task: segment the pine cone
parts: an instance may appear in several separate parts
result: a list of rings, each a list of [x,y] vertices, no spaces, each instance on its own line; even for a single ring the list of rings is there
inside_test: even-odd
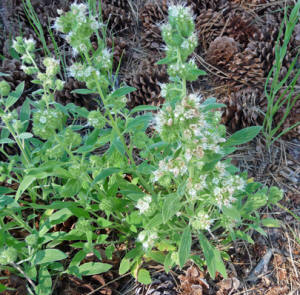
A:
[[[130,9],[130,4],[129,6],[128,0],[102,0],[103,3],[107,5],[108,4],[112,5],[119,8],[127,10]]]
[[[181,275],[178,277],[181,283],[180,287],[182,295],[202,295],[203,293],[203,289],[207,289],[210,287],[204,278],[202,271],[201,273],[196,266],[190,266],[185,273],[185,275]]]
[[[154,105],[158,105],[162,104],[164,100],[160,94],[161,89],[160,88],[159,83],[163,83],[167,82],[168,78],[165,65],[155,65],[155,61],[150,59],[149,61],[145,61],[140,64],[140,69],[131,77],[125,80],[127,84],[136,88],[137,90],[131,94],[128,100],[128,107],[132,108],[139,105],[147,104]]]
[[[196,15],[198,15],[200,14],[205,10],[211,9],[215,11],[220,11],[226,3],[226,0],[188,0],[187,3],[188,5],[192,7]]]
[[[227,37],[223,36],[225,37],[218,37],[212,42],[211,43],[208,50],[206,54],[206,59],[209,63],[222,69],[227,66],[228,62],[233,59],[233,57],[238,51],[239,53],[239,44],[232,38]]]
[[[224,34],[234,39],[235,41],[240,43],[243,47],[244,49],[248,44],[248,43],[258,37],[259,34],[261,34],[257,26],[253,24],[252,23],[252,16],[248,15],[245,13],[241,13],[235,10],[230,14],[228,23],[227,24]]]
[[[162,0],[159,4],[155,3],[149,3],[144,6],[140,14],[140,19],[142,24],[143,30],[141,38],[141,43],[143,47],[153,50],[159,50],[159,49],[163,43],[163,40],[161,36],[161,31],[158,25],[163,22],[166,18],[168,13],[168,6],[166,0]]]
[[[0,72],[2,72],[9,75],[10,76],[1,76],[0,80],[4,80],[8,82],[10,85],[12,90],[14,90],[18,85],[24,81],[25,83],[25,89],[21,97],[18,101],[13,107],[17,107],[23,103],[26,96],[26,95],[30,93],[30,89],[28,89],[28,88],[33,85],[30,83],[31,77],[25,74],[21,68],[21,62],[15,59],[5,59],[2,64],[0,68]]]
[[[121,58],[122,56],[122,61],[123,63],[125,59],[126,61],[126,51],[128,48],[128,46],[124,38],[120,37],[121,38],[117,38],[115,38],[111,37],[107,38],[107,45],[109,48],[113,48],[113,66],[115,70],[117,68]]]
[[[157,295],[163,295],[167,294],[170,295],[174,295],[178,294],[176,290],[176,282],[173,277],[172,275],[163,273],[155,273],[152,278],[153,280],[151,284],[147,289],[146,293],[148,294]],[[138,285],[135,291],[135,295],[140,295],[145,294],[143,286]]]
[[[222,117],[222,123],[229,127],[233,131],[246,127],[253,125],[262,125],[263,119],[262,111],[266,110],[267,101],[263,93],[263,91],[256,88],[247,87],[240,90],[236,92],[234,92],[220,99],[221,102],[227,105]]]
[[[102,8],[102,15],[104,22],[108,22],[108,26],[112,31],[120,33],[129,30],[132,24],[132,16],[130,12],[130,11],[120,8],[110,4],[107,4],[103,3]]]
[[[234,84],[238,86],[243,84],[246,85],[252,85],[256,87],[263,87],[265,81],[264,77],[264,73],[262,64],[259,58],[255,57],[255,54],[247,48],[243,52],[236,54],[232,60],[228,65],[228,74],[230,80],[234,81]]]
[[[222,14],[211,9],[206,10],[208,11],[201,11],[199,15],[196,19],[196,31],[198,36],[199,42],[204,50],[208,48],[210,43],[217,38],[220,34],[225,25],[225,20]]]
[[[79,106],[87,108],[88,110],[95,109],[97,105],[95,101],[93,101],[93,99],[91,95],[82,95],[75,93],[71,93],[73,90],[78,89],[85,89],[86,87],[85,83],[83,82],[78,81],[72,78],[68,78],[66,82],[62,91],[57,91],[55,94],[55,100],[60,103],[64,105],[68,104],[69,103],[73,103]]]

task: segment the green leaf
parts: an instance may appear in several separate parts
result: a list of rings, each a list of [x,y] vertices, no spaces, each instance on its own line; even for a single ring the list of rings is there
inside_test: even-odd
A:
[[[72,179],[68,179],[67,183],[66,183],[61,191],[61,196],[66,198],[68,197],[72,197],[78,193],[80,191],[81,187],[81,183],[78,179],[74,179],[70,178]]]
[[[165,258],[164,263],[164,269],[167,274],[171,269],[174,263],[172,259],[172,252],[169,252]]]
[[[0,284],[0,292],[2,292],[8,289],[7,288],[7,287],[2,284]],[[0,74],[1,74],[1,73],[0,72]]]
[[[36,293],[40,295],[48,295],[52,293],[52,281],[51,276],[49,272],[46,267],[42,267],[39,271],[39,283],[36,289]]]
[[[122,169],[118,168],[110,167],[112,168],[108,168],[104,169],[97,175],[92,183],[91,187],[98,182],[113,174],[120,172],[121,170]]]
[[[127,126],[126,131],[127,132],[131,131],[135,132],[138,130],[140,130],[145,131],[153,117],[152,113],[146,113],[146,114],[138,116],[134,118],[131,118],[131,119]]]
[[[221,108],[226,107],[226,105],[225,104],[217,103],[213,103],[205,105],[204,104],[203,111],[207,111]]]
[[[98,262],[89,262],[79,266],[79,273],[84,276],[86,276],[98,274],[106,272],[112,268],[112,265]]]
[[[2,138],[4,139],[0,139],[0,144],[11,144],[15,143],[15,141],[11,139],[7,138]]]
[[[167,58],[160,59],[160,60],[156,62],[156,65],[168,64],[172,63],[177,59],[174,57],[165,57]]]
[[[41,250],[36,253],[32,259],[33,264],[42,264],[49,263],[55,261],[61,260],[67,258],[67,255],[61,251],[56,249],[47,249],[45,250]]]
[[[30,108],[30,100],[28,99],[26,99],[21,108],[20,113],[20,118],[21,122],[24,122],[29,120],[30,118],[31,109]]]
[[[149,271],[145,269],[140,269],[138,273],[138,277],[137,278],[138,282],[139,282],[146,285],[151,283],[152,282]]]
[[[243,129],[236,132],[228,139],[224,145],[225,146],[231,146],[238,145],[246,143],[250,141],[255,137],[256,137],[261,130],[263,128],[260,126],[251,126],[253,127],[248,127]]]
[[[270,227],[280,227],[281,225],[279,220],[271,218],[265,218],[261,220],[263,226]]]
[[[270,204],[274,204],[274,205],[280,201],[283,197],[283,191],[277,187],[273,186],[269,189],[268,197],[268,201]]]
[[[11,75],[1,72],[0,73],[0,77],[4,76],[9,77]]]
[[[181,268],[184,266],[190,255],[192,241],[190,227],[186,227],[182,235],[180,243],[178,252],[179,256],[179,264]]]
[[[96,129],[92,131],[88,136],[86,140],[86,145],[91,146],[93,146],[96,142],[100,133],[101,130],[97,129]]]
[[[180,199],[177,194],[172,194],[165,196],[164,203],[163,202],[162,212],[163,222],[166,223],[178,212],[181,207],[181,204]]]
[[[138,106],[132,109],[129,114],[133,114],[137,112],[146,111],[158,110],[159,108],[155,106],[147,105],[141,105],[139,106]]]
[[[197,76],[201,75],[205,75],[208,74],[204,71],[199,69],[195,69],[188,71],[195,75],[199,75]]]
[[[20,134],[19,133],[18,138],[23,140],[24,139],[28,139],[33,137],[33,134],[28,132],[24,132]]]
[[[246,234],[246,233],[239,230],[238,229],[235,233],[236,237],[246,241],[251,244],[253,245],[254,243],[253,239],[249,236],[251,235]]]
[[[131,264],[130,260],[126,258],[123,258],[120,264],[119,270],[119,274],[122,275],[129,271]]]
[[[111,94],[110,95],[111,98],[118,98],[128,94],[132,92],[137,90],[136,88],[128,86],[127,86],[120,88],[116,90]]]
[[[28,175],[24,177],[21,183],[18,188],[18,190],[15,197],[15,199],[17,202],[20,197],[25,191],[36,179],[36,177],[32,175]]]
[[[152,251],[146,255],[148,256],[154,261],[161,264],[164,264],[166,254],[165,256],[162,252],[158,251]]]
[[[24,81],[18,85],[15,90],[16,91],[11,92],[7,99],[6,99],[5,103],[5,107],[8,108],[15,104],[21,96],[23,92],[25,83]]]
[[[82,94],[82,95],[93,94],[96,92],[88,89],[74,89],[76,90],[71,91],[71,93]]]
[[[223,213],[227,216],[231,218],[231,219],[239,222],[240,220],[241,222],[241,215],[239,210],[238,210],[233,206],[229,207],[223,206],[222,209]]]
[[[214,279],[215,279],[216,271],[220,272],[223,276],[225,278],[227,277],[226,270],[222,259],[221,258],[220,252],[211,245],[205,236],[201,233],[199,235],[199,240],[205,259],[210,276]]]

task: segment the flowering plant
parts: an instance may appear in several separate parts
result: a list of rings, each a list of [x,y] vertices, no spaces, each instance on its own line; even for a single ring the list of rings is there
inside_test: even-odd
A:
[[[269,189],[248,180],[246,173],[240,173],[227,156],[235,150],[234,146],[251,140],[259,131],[261,127],[251,127],[238,132],[227,139],[225,127],[220,124],[221,113],[217,109],[225,107],[212,98],[205,100],[198,94],[187,94],[187,81],[193,81],[205,73],[197,68],[194,60],[189,58],[197,45],[193,16],[189,8],[173,4],[169,8],[169,23],[162,25],[162,35],[166,45],[166,57],[158,62],[168,64],[170,83],[161,85],[165,103],[160,110],[151,106],[139,106],[130,111],[125,108],[127,94],[136,89],[124,85],[116,90],[112,75],[112,55],[98,34],[99,24],[95,15],[89,12],[86,4],[72,4],[70,12],[62,13],[53,26],[64,34],[79,59],[69,69],[69,75],[86,83],[88,89],[78,89],[78,93],[92,93],[96,95],[99,109],[91,111],[70,104],[63,106],[54,101],[54,93],[63,87],[63,82],[56,78],[60,63],[51,57],[44,60],[45,71],[41,71],[34,61],[34,41],[17,38],[14,47],[24,62],[24,70],[36,75],[36,81],[42,88],[32,95],[41,97],[38,101],[26,100],[19,113],[8,111],[21,95],[24,85],[20,85],[13,93],[5,82],[0,84],[1,106],[0,114],[5,128],[1,135],[1,145],[16,143],[21,151],[20,155],[10,156],[1,148],[9,161],[1,162],[2,181],[19,184],[17,190],[2,188],[0,199],[1,227],[7,215],[13,220],[6,228],[0,241],[0,258],[5,264],[13,267],[23,274],[38,295],[51,290],[51,275],[66,273],[78,276],[100,273],[110,269],[111,265],[101,262],[102,258],[95,245],[104,247],[106,258],[111,259],[117,243],[124,243],[132,248],[125,255],[120,264],[120,274],[130,271],[141,282],[150,283],[150,275],[142,266],[144,259],[152,259],[162,263],[167,271],[175,265],[183,267],[187,260],[191,259],[201,266],[206,264],[212,278],[217,271],[226,276],[225,267],[221,257],[226,258],[225,250],[228,243],[237,239],[252,241],[248,232],[253,229],[265,234],[261,226],[275,224],[273,220],[260,220],[257,211],[261,206],[275,204],[282,196],[282,192],[274,186]],[[76,218],[76,226],[69,232],[52,232],[53,227],[66,221],[72,216]],[[73,249],[67,268],[60,261],[68,256],[60,250],[54,248],[64,241],[68,241]],[[16,226],[22,227],[26,233],[24,242],[11,235],[9,228]],[[94,233],[110,228],[117,232],[118,238],[113,240],[107,235]],[[192,255],[192,240],[200,244],[203,255]],[[99,262],[81,263],[89,252],[93,254]],[[94,33],[98,38],[98,47],[95,51],[89,39]],[[29,208],[33,210],[32,214],[23,216],[22,211]],[[39,228],[30,221],[38,216]],[[220,251],[216,246],[219,239],[223,241]],[[151,137],[145,133],[149,126],[152,131]],[[27,130],[32,120],[32,133]],[[155,117],[149,110],[158,111]]]

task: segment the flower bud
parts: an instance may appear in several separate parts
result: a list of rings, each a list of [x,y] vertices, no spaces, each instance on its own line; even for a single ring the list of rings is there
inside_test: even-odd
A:
[[[11,88],[8,82],[7,82],[3,80],[3,81],[0,82],[0,95],[3,96],[8,96],[10,92]]]
[[[12,247],[7,247],[9,248],[2,248],[0,251],[0,265],[5,265],[16,262],[17,257],[17,251],[16,249]]]

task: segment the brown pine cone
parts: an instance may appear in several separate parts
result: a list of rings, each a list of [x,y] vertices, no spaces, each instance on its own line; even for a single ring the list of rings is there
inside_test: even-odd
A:
[[[78,89],[85,89],[86,87],[85,83],[83,82],[78,81],[72,78],[68,78],[66,82],[62,91],[57,91],[55,94],[55,100],[60,103],[64,105],[68,104],[69,103],[73,103],[81,107],[85,107],[89,110],[96,108],[97,104],[96,103],[93,99],[91,95],[83,95],[75,93],[72,93],[73,90]]]
[[[16,107],[22,104],[26,96],[26,95],[30,93],[30,89],[29,88],[33,85],[30,83],[31,77],[25,74],[21,68],[21,62],[15,59],[5,59],[2,64],[0,68],[0,72],[10,75],[8,76],[4,76],[0,77],[0,80],[4,80],[8,82],[10,85],[12,90],[16,90],[15,89],[18,85],[24,81],[25,83],[25,89],[21,97],[18,102],[13,106]]]
[[[130,9],[130,6],[128,0],[102,0],[102,3],[105,4],[109,4],[119,8],[127,10],[128,9]]]
[[[248,44],[248,43],[258,37],[261,33],[257,26],[253,23],[252,16],[248,15],[245,13],[241,13],[235,10],[235,11],[230,14],[224,34],[232,38],[237,42],[239,42],[242,46],[244,49]]]
[[[199,12],[201,13],[196,17],[196,31],[198,36],[199,42],[204,50],[205,52],[207,48],[208,48],[210,43],[214,40],[221,35],[222,29],[224,28],[225,24],[225,20],[221,12],[217,12],[211,9],[210,9]]]
[[[206,60],[211,64],[219,68],[223,69],[227,67],[229,61],[233,59],[234,55],[239,52],[239,45],[233,38],[229,38],[229,37],[224,36],[222,37],[218,37],[210,44],[209,48],[206,53]]]
[[[117,68],[121,58],[122,56],[122,61],[123,63],[126,59],[126,51],[128,48],[128,46],[124,38],[120,37],[119,38],[115,37],[111,37],[107,38],[107,46],[112,49],[113,47],[113,66],[115,70]]]
[[[215,11],[220,11],[226,3],[228,1],[224,0],[188,0],[187,2],[188,6],[191,6],[197,16],[201,14],[202,12],[206,10],[211,9]]]
[[[146,29],[151,30],[154,25],[156,27],[159,23],[163,22],[168,14],[168,7],[167,0],[162,0],[158,3],[156,3],[150,2],[145,5],[141,11],[139,17],[143,27]]]
[[[127,104],[130,109],[136,106],[145,104],[154,105],[158,105],[162,104],[164,100],[160,94],[161,90],[159,84],[164,83],[168,81],[168,77],[165,65],[155,65],[156,60],[152,60],[150,57],[150,60],[145,59],[140,65],[139,70],[132,76],[125,79],[126,83],[131,86],[135,87],[137,90],[131,94],[128,98]]]
[[[229,95],[225,96],[220,99],[221,102],[227,105],[222,117],[222,123],[229,127],[233,131],[246,127],[253,125],[262,125],[264,117],[263,116],[262,111],[266,111],[266,107],[267,101],[263,93],[263,91],[256,88],[247,87],[235,92],[230,93]]]
[[[236,86],[243,85],[243,84],[248,86],[251,85],[262,88],[265,82],[264,75],[263,67],[260,59],[256,57],[254,53],[247,48],[243,52],[236,54],[228,65],[228,71],[229,79],[233,81]]]
[[[119,7],[117,7],[111,4],[107,4],[103,3],[102,8],[102,15],[104,22],[108,22],[108,26],[112,31],[120,33],[124,33],[125,31],[129,31],[132,25],[133,18],[130,10],[126,10]]]
[[[161,36],[161,31],[158,25],[166,20],[168,12],[168,6],[166,0],[162,0],[159,4],[150,2],[143,7],[140,14],[140,18],[142,25],[141,43],[143,47],[152,50],[159,50],[164,42]]]

